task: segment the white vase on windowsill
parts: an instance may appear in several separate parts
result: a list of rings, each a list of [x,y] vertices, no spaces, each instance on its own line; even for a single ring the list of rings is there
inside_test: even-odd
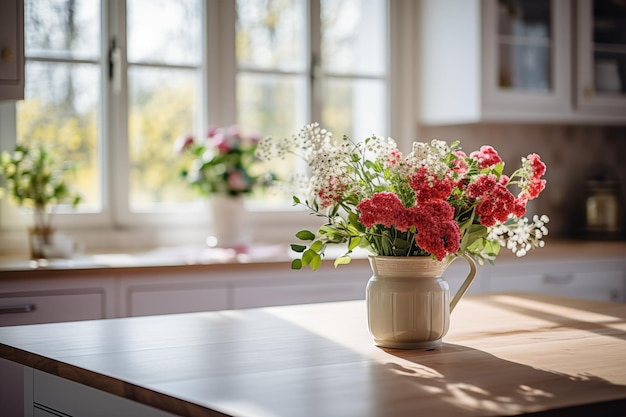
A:
[[[222,248],[239,248],[249,244],[249,236],[246,227],[246,217],[245,198],[241,196],[216,195],[209,196],[208,201],[211,219],[211,233],[207,238],[207,243],[209,246]]]

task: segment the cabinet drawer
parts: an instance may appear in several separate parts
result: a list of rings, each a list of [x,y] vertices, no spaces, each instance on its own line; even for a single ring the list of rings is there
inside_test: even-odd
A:
[[[279,285],[248,287],[235,288],[234,304],[234,308],[246,308],[270,306],[322,302],[339,301],[365,299],[365,284],[359,282],[351,283],[323,284]]]
[[[624,279],[622,271],[584,272],[562,271],[553,271],[541,274],[498,276],[491,280],[490,290],[495,292],[508,291],[517,291],[540,292],[550,294],[595,300],[608,301],[624,301]]]
[[[163,285],[136,286],[127,288],[126,299],[127,304],[126,311],[126,316],[137,316],[194,312],[229,309],[229,293],[226,287],[209,287],[182,283],[175,286]]]
[[[0,294],[0,326],[30,324],[54,322],[99,319],[105,318],[104,305],[104,292],[99,289],[83,289],[79,290],[44,291],[25,293]]]
[[[174,417],[173,414],[102,391],[68,380],[36,370],[33,370],[33,402],[34,416],[50,416],[99,417],[122,416],[145,417]]]

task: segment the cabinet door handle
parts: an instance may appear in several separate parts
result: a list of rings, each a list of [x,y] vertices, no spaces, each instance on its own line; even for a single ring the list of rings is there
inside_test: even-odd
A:
[[[36,310],[36,305],[31,303],[30,304],[16,305],[0,306],[0,314],[25,313],[30,312]]]
[[[5,46],[0,51],[0,59],[5,62],[8,62],[12,60],[14,56],[13,50],[9,47]]]

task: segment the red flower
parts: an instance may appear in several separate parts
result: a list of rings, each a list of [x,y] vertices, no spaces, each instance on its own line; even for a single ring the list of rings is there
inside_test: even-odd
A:
[[[502,161],[496,150],[492,147],[487,145],[482,145],[479,151],[475,151],[470,154],[471,158],[478,160],[478,165],[479,169],[484,169],[484,168],[496,165]]]
[[[360,212],[359,221],[367,227],[371,227],[376,224],[380,224],[389,227],[396,226],[401,230],[398,223],[403,226],[406,224],[406,210],[402,203],[399,199],[396,194],[389,192],[374,193],[371,198],[362,200],[356,207]]]
[[[476,181],[470,184],[467,188],[467,193],[468,197],[475,199],[480,197],[494,189],[497,184],[497,180],[495,175],[489,174],[491,175],[479,175]]]
[[[410,182],[410,186],[415,192],[417,202],[422,202],[434,199],[447,199],[450,195],[456,184],[450,177],[446,176],[440,179],[429,173],[425,167],[421,167],[418,171],[411,176]]]
[[[537,178],[533,178],[530,182],[527,187],[527,193],[528,199],[534,199],[538,197],[541,192],[545,189],[546,184],[546,180],[541,179]]]
[[[526,208],[528,199],[525,197],[521,197],[515,200],[515,202],[513,212],[514,216],[518,217],[522,217],[526,212]]]
[[[541,160],[539,155],[532,153],[534,154],[529,154],[526,159],[530,162],[533,169],[533,178],[539,179],[538,178],[545,174],[546,170],[546,165]]]

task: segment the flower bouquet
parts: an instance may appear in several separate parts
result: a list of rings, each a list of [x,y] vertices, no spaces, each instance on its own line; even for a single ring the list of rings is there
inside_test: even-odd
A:
[[[174,147],[176,152],[181,156],[186,154],[192,156],[189,165],[180,171],[180,175],[202,196],[208,196],[218,194],[234,197],[249,194],[256,188],[264,188],[270,185],[275,178],[274,174],[263,171],[262,165],[256,154],[260,137],[256,135],[244,135],[236,125],[231,127],[210,128],[207,133],[206,138],[199,140],[190,135],[181,137],[176,140]]]
[[[332,134],[315,123],[305,126],[298,134],[284,140],[264,139],[259,146],[259,156],[265,160],[292,153],[302,157],[308,165],[310,174],[304,196],[293,196],[294,204],[303,206],[324,220],[317,231],[301,230],[296,235],[301,242],[290,246],[298,255],[290,267],[297,269],[308,266],[314,270],[319,267],[328,245],[347,244],[346,253],[335,260],[335,266],[350,263],[352,250],[366,248],[372,255],[401,257],[418,256],[442,260],[459,256],[468,256],[482,264],[486,261],[493,263],[501,247],[506,247],[522,257],[531,249],[544,246],[543,238],[547,233],[547,216],[534,216],[532,221],[524,217],[527,202],[538,197],[545,187],[545,165],[537,154],[531,154],[521,159],[521,166],[509,176],[504,173],[504,162],[492,146],[484,146],[468,155],[461,149],[458,141],[451,144],[437,140],[426,143],[414,142],[410,153],[404,157],[393,139],[372,136],[357,144],[346,137],[334,141]]]
[[[44,248],[50,245],[53,232],[52,222],[55,209],[60,203],[66,203],[75,207],[81,202],[81,196],[72,190],[65,177],[66,173],[73,168],[67,164],[57,164],[46,148],[42,146],[17,145],[12,152],[5,151],[0,156],[0,192],[5,191],[17,205],[33,209],[33,226],[29,229],[31,253],[32,259],[41,259],[46,258]]]

